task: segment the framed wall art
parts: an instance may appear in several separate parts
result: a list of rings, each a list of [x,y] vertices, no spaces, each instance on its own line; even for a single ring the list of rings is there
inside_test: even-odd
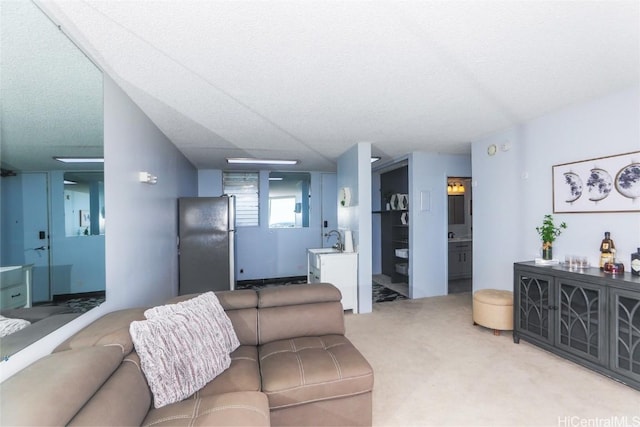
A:
[[[616,212],[640,212],[640,151],[556,165],[552,166],[553,204],[553,213]]]
[[[86,227],[90,226],[90,214],[89,210],[79,210],[79,217],[80,227]]]

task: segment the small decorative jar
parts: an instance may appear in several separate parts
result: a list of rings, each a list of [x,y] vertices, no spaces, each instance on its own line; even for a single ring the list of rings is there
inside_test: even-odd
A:
[[[639,247],[637,252],[631,254],[631,274],[635,276],[640,276],[640,249]]]

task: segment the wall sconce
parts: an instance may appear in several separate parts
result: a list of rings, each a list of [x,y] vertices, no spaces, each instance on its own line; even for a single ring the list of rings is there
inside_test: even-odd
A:
[[[152,184],[156,184],[158,180],[158,177],[151,174],[152,173],[146,172],[139,172],[139,181],[143,183]]]

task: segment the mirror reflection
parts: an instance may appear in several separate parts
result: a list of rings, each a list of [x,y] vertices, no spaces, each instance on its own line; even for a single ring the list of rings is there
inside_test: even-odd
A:
[[[64,172],[64,197],[65,231],[66,236],[79,236],[100,235],[104,235],[105,225],[104,188],[104,176],[103,172]]]
[[[103,96],[102,73],[33,2],[20,2],[2,2],[0,9],[0,33],[2,49],[0,80],[1,105],[0,156],[0,311],[0,361],[5,359],[105,300],[104,222],[104,178],[102,163],[64,163],[54,160],[54,156],[103,158]],[[74,189],[64,179],[76,180]]]
[[[294,172],[270,172],[269,177],[269,228],[296,228],[309,227],[309,221],[310,181],[311,183],[310,173]]]

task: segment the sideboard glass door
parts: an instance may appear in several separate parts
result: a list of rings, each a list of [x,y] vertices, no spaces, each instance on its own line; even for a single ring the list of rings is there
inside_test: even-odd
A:
[[[606,319],[605,290],[600,286],[564,279],[559,279],[557,287],[558,315],[556,327],[556,345],[577,356],[602,364],[606,359],[607,344],[604,339],[605,335]]]
[[[610,296],[613,316],[611,335],[611,369],[625,376],[640,382],[640,297],[637,292],[631,292],[620,289],[611,288],[611,292]]]
[[[517,322],[519,332],[526,335],[531,335],[537,338],[552,344],[553,343],[552,332],[552,320],[553,296],[551,289],[553,281],[552,277],[533,274],[526,272],[520,272],[516,278],[517,282],[516,293],[518,311],[515,315],[515,321]]]

